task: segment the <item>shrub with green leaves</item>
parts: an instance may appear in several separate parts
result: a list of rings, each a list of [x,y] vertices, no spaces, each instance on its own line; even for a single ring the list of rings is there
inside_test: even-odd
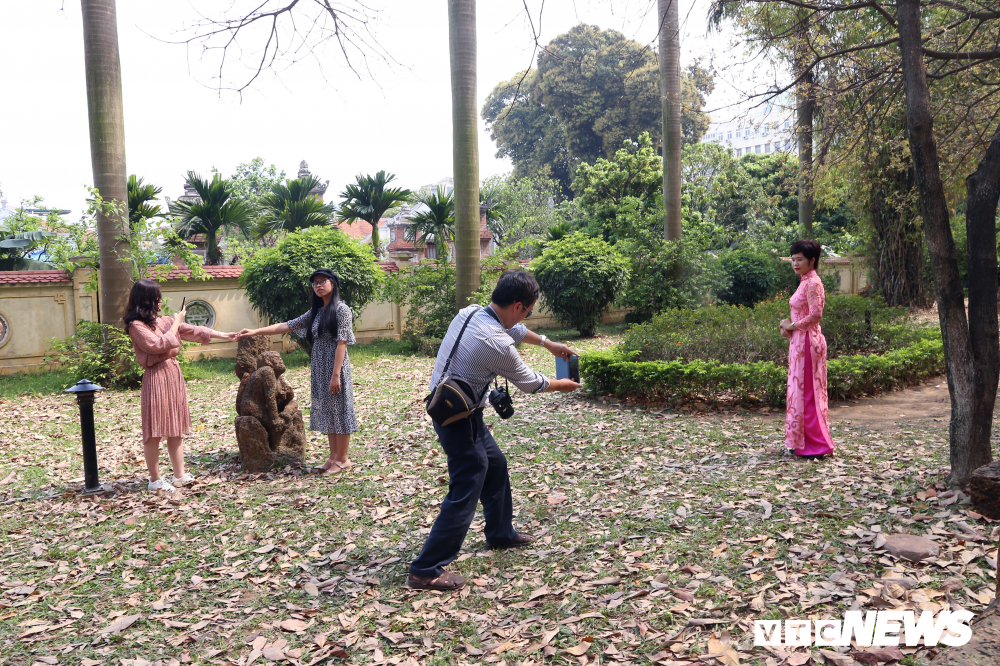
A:
[[[729,285],[720,292],[719,297],[725,302],[732,305],[751,306],[775,294],[773,287],[777,276],[775,261],[781,261],[762,253],[747,249],[737,249],[723,254],[720,261],[727,274]]]
[[[787,369],[771,360],[746,363],[724,363],[713,360],[642,361],[639,352],[620,349],[583,354],[579,365],[585,385],[593,392],[645,400],[685,400],[696,398],[715,403],[720,401],[785,406]],[[924,329],[917,332],[915,341],[908,345],[882,354],[841,356],[828,361],[828,392],[832,399],[854,398],[905,387],[944,373],[943,344],[938,329]]]
[[[340,276],[341,299],[350,306],[355,317],[359,316],[366,306],[378,296],[385,278],[384,272],[376,262],[369,246],[350,238],[334,226],[319,226],[291,233],[279,242],[277,246],[259,253],[247,260],[240,281],[253,308],[262,316],[272,322],[283,322],[293,319],[309,309],[311,300],[311,287],[308,280],[312,272],[319,268],[330,268]],[[306,340],[298,340],[300,346],[309,351]]]
[[[631,264],[630,277],[623,296],[623,304],[630,310],[626,320],[632,322],[645,322],[667,309],[676,308],[694,308],[714,302],[716,293],[726,285],[726,276],[717,258],[710,253],[701,250],[686,241],[682,244],[661,239],[656,239],[648,243],[623,241],[617,245],[629,258]]]
[[[626,286],[629,275],[629,261],[609,244],[579,231],[547,245],[541,256],[532,261],[531,268],[539,284],[545,306],[564,324],[579,331],[583,337],[593,336],[600,319]]]
[[[50,348],[44,357],[45,364],[60,367],[77,380],[87,379],[106,388],[135,388],[140,386],[145,369],[136,362],[131,340],[123,329],[90,321],[79,320],[73,336],[48,340]],[[107,338],[106,345],[102,340],[102,329]]]
[[[787,365],[788,341],[780,336],[778,321],[791,315],[787,299],[783,296],[759,303],[755,307],[725,306],[667,310],[649,322],[631,327],[620,346],[623,352],[637,355],[636,360],[649,361],[700,360],[742,364],[767,361],[783,366]],[[874,300],[852,295],[834,294],[827,297],[821,326],[828,345],[828,359],[853,354],[878,354],[912,344],[922,334],[919,329],[908,323],[908,312],[903,308],[892,308]]]
[[[413,343],[419,353],[434,356],[451,322],[456,314],[456,273],[454,264],[443,260],[425,260],[415,265],[404,268],[387,279],[382,297],[407,309],[402,336]],[[499,269],[498,263],[486,259],[483,263],[481,278],[483,287],[473,295],[473,300],[487,306]]]

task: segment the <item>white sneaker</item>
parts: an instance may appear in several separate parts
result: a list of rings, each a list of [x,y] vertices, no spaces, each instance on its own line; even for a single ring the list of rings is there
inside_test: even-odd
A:
[[[186,473],[183,477],[174,477],[172,481],[174,486],[180,486],[185,485],[194,481],[195,477],[190,473]]]
[[[173,491],[177,489],[168,481],[164,477],[160,477],[157,481],[149,481],[148,488],[151,491],[159,491],[157,490]]]

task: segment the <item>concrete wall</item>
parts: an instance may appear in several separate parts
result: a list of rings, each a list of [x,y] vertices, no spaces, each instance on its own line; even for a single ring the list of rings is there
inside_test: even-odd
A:
[[[50,346],[48,339],[69,337],[75,333],[77,320],[96,321],[98,311],[97,294],[85,290],[90,272],[79,268],[72,276],[62,273],[60,281],[42,282],[0,282],[0,313],[9,328],[6,338],[0,345],[0,374],[44,369],[43,358]],[[161,285],[165,304],[174,309],[178,308],[186,296],[191,320],[192,303],[205,303],[214,315],[213,329],[224,331],[238,331],[244,328],[257,328],[265,324],[252,308],[236,277],[215,277],[207,281],[171,279]],[[365,309],[355,323],[357,342],[368,342],[381,337],[399,337],[401,333],[400,307],[390,303],[373,303]],[[235,357],[237,344],[226,340],[214,340],[208,345],[194,347],[186,352],[187,357]],[[297,346],[288,336],[274,336],[273,347],[276,351],[291,351]]]

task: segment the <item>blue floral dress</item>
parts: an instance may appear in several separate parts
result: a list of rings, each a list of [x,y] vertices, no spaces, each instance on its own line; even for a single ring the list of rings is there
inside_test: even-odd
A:
[[[358,430],[354,409],[351,363],[346,349],[341,372],[341,393],[330,395],[329,386],[334,368],[337,345],[342,339],[349,345],[356,344],[353,328],[353,317],[349,307],[342,301],[337,304],[338,329],[335,337],[327,333],[320,334],[321,312],[317,314],[312,326],[314,339],[311,358],[311,393],[310,430],[330,434],[352,434]],[[310,312],[286,323],[291,331],[301,338],[305,337]]]

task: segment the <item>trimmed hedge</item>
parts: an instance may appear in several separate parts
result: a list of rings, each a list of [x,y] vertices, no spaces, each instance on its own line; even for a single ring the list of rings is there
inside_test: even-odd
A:
[[[600,394],[613,394],[620,397],[669,400],[697,397],[713,402],[723,399],[743,403],[762,403],[776,407],[785,406],[787,368],[770,361],[744,364],[725,364],[714,361],[635,361],[639,353],[612,350],[584,354],[580,360],[581,374],[590,390]],[[938,330],[923,331],[918,341],[908,346],[878,355],[851,355],[828,360],[828,391],[831,399],[853,398],[901,388],[944,373],[945,366],[942,341]]]

